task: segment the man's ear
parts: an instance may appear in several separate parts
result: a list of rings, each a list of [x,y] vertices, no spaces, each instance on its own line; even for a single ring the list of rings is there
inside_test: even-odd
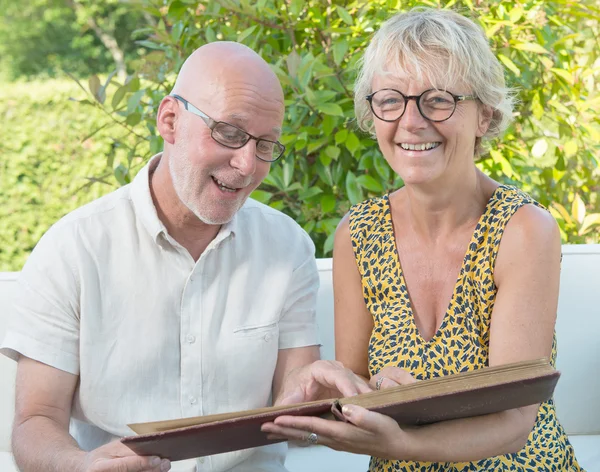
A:
[[[166,143],[173,145],[175,140],[175,127],[179,114],[178,104],[175,98],[168,96],[163,98],[160,104],[157,115],[157,128],[160,134]]]
[[[478,122],[477,137],[481,137],[485,135],[489,128],[493,115],[493,110],[491,106],[485,105],[481,105],[477,108],[479,109],[478,118]]]

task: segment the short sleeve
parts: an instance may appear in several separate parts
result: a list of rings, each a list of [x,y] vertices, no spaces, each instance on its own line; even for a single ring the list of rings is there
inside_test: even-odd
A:
[[[295,250],[299,256],[298,261],[299,265],[295,268],[292,275],[279,324],[279,348],[283,349],[319,345],[318,329],[316,319],[317,296],[319,287],[319,277],[314,252],[314,245],[306,233],[302,230],[301,244]]]
[[[79,374],[79,285],[73,262],[76,257],[76,248],[73,224],[65,224],[57,223],[40,240],[29,257],[18,279],[13,304],[10,309],[7,333],[0,349],[1,353],[15,360],[22,355],[75,375]]]

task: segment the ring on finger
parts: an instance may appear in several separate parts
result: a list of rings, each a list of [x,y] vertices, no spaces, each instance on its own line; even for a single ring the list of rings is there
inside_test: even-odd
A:
[[[380,377],[376,382],[375,386],[376,390],[380,390],[383,382],[386,378],[387,377]]]
[[[307,440],[305,441],[311,445],[315,445],[318,444],[318,436],[317,434],[313,432],[308,435],[305,440]]]

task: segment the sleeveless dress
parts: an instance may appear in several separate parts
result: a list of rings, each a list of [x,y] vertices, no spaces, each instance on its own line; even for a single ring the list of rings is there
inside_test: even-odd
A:
[[[453,294],[440,328],[428,342],[422,338],[415,324],[408,292],[397,253],[388,196],[372,199],[355,205],[350,209],[349,222],[352,245],[362,282],[363,296],[374,323],[368,350],[369,373],[373,376],[386,366],[396,366],[407,370],[416,378],[422,380],[477,369],[488,365],[490,322],[496,294],[493,276],[494,266],[504,228],[513,214],[522,206],[528,204],[541,205],[516,188],[502,185],[495,190],[476,226],[463,261]],[[524,448],[517,453],[493,457],[474,462],[444,463],[394,461],[371,457],[369,472],[412,471],[416,472],[511,471],[536,472],[581,471],[567,437],[556,416],[553,399],[540,405],[535,425]],[[551,360],[553,366],[556,358],[556,339],[554,337]]]

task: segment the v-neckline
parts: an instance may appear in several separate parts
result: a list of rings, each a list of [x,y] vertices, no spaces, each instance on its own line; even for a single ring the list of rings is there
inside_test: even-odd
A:
[[[436,340],[449,320],[452,304],[456,297],[457,288],[461,280],[464,276],[465,268],[473,243],[477,243],[477,236],[480,231],[483,221],[492,208],[492,202],[497,199],[497,193],[506,186],[500,184],[493,192],[488,201],[481,216],[479,218],[468,244],[456,279],[455,284],[441,323],[431,338],[425,339],[422,335],[417,325],[414,313],[413,305],[400,261],[400,257],[393,223],[389,193],[384,196],[386,205],[385,212],[385,220],[384,231],[389,231],[391,234],[391,240],[394,249],[393,254],[393,261],[396,267],[396,278],[400,285],[405,287],[405,294],[407,301],[407,306],[409,317],[415,331],[417,337],[425,344],[429,344]]]

